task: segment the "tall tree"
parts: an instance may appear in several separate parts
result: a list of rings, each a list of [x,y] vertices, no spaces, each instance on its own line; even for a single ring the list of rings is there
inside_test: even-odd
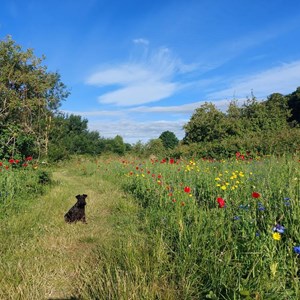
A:
[[[227,129],[224,125],[225,120],[225,114],[216,108],[214,104],[210,103],[205,103],[196,109],[190,120],[184,127],[186,134],[184,138],[184,143],[192,143],[207,142],[217,140],[223,138],[226,133]]]
[[[291,121],[295,121],[296,123],[300,124],[300,87],[298,87],[294,92],[288,95],[287,94],[288,101],[288,105],[291,110],[291,115],[289,120]]]
[[[39,155],[47,153],[48,146],[49,132],[53,115],[58,109],[62,102],[69,94],[65,85],[61,82],[59,73],[48,72],[46,66],[42,65],[44,57],[40,58],[35,56],[32,49],[22,50],[21,46],[17,45],[9,36],[4,40],[0,42],[0,132],[5,135],[0,141],[1,154],[13,156],[19,151],[17,145],[25,137],[33,142]],[[25,153],[19,153],[24,155]]]
[[[173,132],[169,131],[164,131],[159,137],[159,139],[161,139],[163,144],[166,149],[173,149],[177,146],[179,141],[175,134]]]

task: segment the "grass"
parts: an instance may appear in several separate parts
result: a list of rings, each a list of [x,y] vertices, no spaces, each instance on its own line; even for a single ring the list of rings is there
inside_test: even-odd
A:
[[[18,198],[23,204],[0,220],[1,261],[0,262],[0,299],[72,299],[83,298],[79,294],[85,284],[82,279],[85,269],[90,271],[95,267],[96,256],[94,251],[101,246],[109,247],[118,234],[118,229],[113,222],[115,217],[111,216],[112,212],[125,202],[124,194],[109,182],[94,177],[92,173],[87,176],[79,176],[73,175],[73,167],[76,171],[77,165],[72,163],[68,165],[62,165],[53,172],[53,179],[56,183],[44,195],[32,194],[30,199]],[[63,214],[76,202],[75,195],[84,193],[88,194],[87,218],[88,224],[65,224]],[[16,173],[12,175],[16,181],[20,174]],[[129,208],[129,204],[123,204]]]
[[[235,160],[229,161],[154,161],[131,159],[115,159],[111,158],[91,159],[80,157],[55,167],[52,178],[57,183],[41,196],[33,196],[11,213],[0,220],[1,262],[0,267],[0,299],[166,299],[258,299],[299,300],[300,257],[293,251],[293,246],[300,245],[300,184],[299,161],[295,157],[283,158],[272,157],[250,161]],[[64,224],[63,215],[75,202],[75,194],[88,193],[87,224]],[[285,229],[278,241],[273,238],[275,224],[283,225]],[[216,198],[222,198],[227,206],[220,208]],[[253,191],[259,194],[258,198],[253,197]]]

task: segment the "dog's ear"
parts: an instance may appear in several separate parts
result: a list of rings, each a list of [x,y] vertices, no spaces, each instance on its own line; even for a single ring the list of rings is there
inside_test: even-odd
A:
[[[79,200],[81,196],[82,195],[76,195],[75,198],[76,196],[77,200]]]
[[[85,194],[81,195],[85,198],[87,198],[88,195]]]

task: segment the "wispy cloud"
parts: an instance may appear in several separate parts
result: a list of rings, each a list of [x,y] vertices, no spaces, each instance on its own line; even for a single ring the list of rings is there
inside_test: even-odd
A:
[[[136,38],[138,39],[134,39],[133,42],[136,44],[141,44],[147,46],[149,45],[149,41],[147,39],[141,38]]]
[[[160,120],[162,121],[155,121],[139,122],[128,120],[123,120],[116,122],[109,122],[93,121],[89,122],[89,128],[92,130],[98,130],[101,136],[108,137],[114,137],[117,135],[121,135],[126,142],[133,143],[139,140],[146,142],[150,139],[158,138],[162,132],[169,130],[173,132],[180,139],[184,137],[183,125],[188,121],[183,119],[182,120],[170,121]]]
[[[228,88],[218,91],[212,93],[207,96],[213,99],[228,98],[233,97],[233,95],[237,98],[242,98],[250,95],[252,91],[256,97],[265,97],[273,93],[277,92],[285,94],[294,91],[297,86],[300,86],[300,60],[289,63],[285,63],[273,68],[266,70],[254,75],[244,77],[238,80],[234,80],[230,83]]]
[[[139,60],[121,64],[116,66],[112,66],[98,71],[87,78],[87,84],[94,85],[101,87],[108,86],[117,86],[116,90],[101,95],[98,99],[100,103],[117,105],[122,106],[129,106],[143,104],[157,101],[172,96],[184,86],[175,79],[176,75],[193,71],[197,65],[187,65],[181,62],[178,58],[174,56],[168,48],[164,47],[152,52],[147,57]],[[146,41],[137,38],[136,43],[141,43],[145,44]]]
[[[116,116],[121,117],[128,116],[133,113],[144,113],[148,114],[148,118],[152,114],[156,115],[157,113],[162,114],[171,115],[169,114],[188,116],[192,115],[194,111],[206,102],[210,102],[216,105],[217,108],[224,110],[227,108],[230,101],[229,100],[211,101],[202,101],[194,102],[182,105],[166,106],[140,106],[119,110],[108,110],[78,111],[74,111],[64,110],[63,112],[68,114],[72,114],[79,115],[86,117],[96,117],[100,116],[105,117]]]

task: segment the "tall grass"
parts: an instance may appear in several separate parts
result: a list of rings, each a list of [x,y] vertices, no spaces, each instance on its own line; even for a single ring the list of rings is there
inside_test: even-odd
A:
[[[241,160],[221,161],[139,161],[133,160],[107,161],[97,171],[124,186],[125,190],[133,195],[140,207],[138,214],[141,229],[149,242],[145,244],[145,239],[133,234],[129,239],[117,246],[118,251],[113,251],[113,257],[106,253],[98,268],[98,278],[104,278],[99,274],[105,274],[105,281],[91,281],[88,294],[91,299],[102,299],[99,294],[108,293],[110,299],[295,299],[299,299],[300,258],[294,251],[294,247],[300,245],[300,201],[299,196],[300,184],[299,161],[294,158],[282,158],[271,157],[248,161]],[[218,205],[217,198],[222,198],[227,205]],[[114,265],[107,262],[117,261]]]

